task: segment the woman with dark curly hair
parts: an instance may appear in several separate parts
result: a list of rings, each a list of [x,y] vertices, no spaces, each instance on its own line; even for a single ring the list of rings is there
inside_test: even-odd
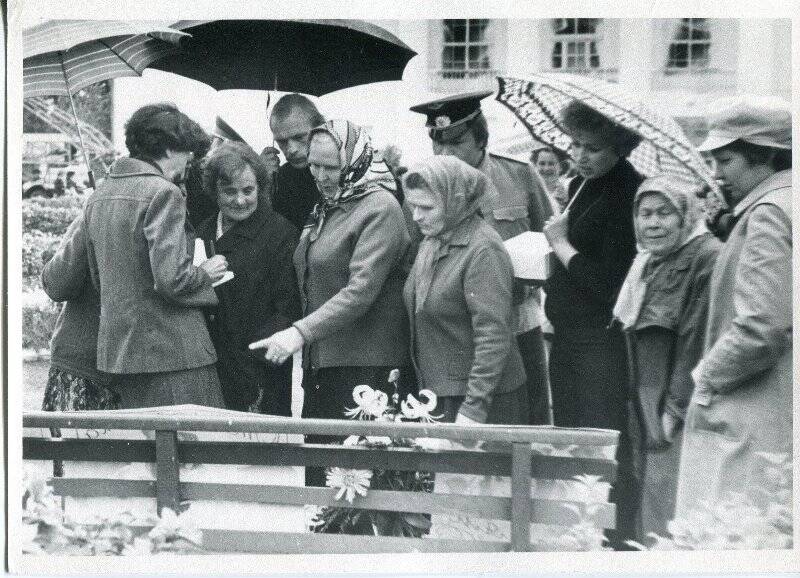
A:
[[[219,305],[210,318],[210,332],[218,357],[217,368],[226,405],[230,409],[285,416],[291,416],[291,358],[278,365],[268,364],[262,356],[248,350],[248,344],[289,327],[300,316],[300,302],[293,264],[293,255],[297,242],[298,232],[290,222],[271,208],[268,193],[272,181],[265,162],[245,143],[229,141],[215,147],[206,160],[203,173],[204,191],[213,201],[218,210],[198,227],[198,236],[205,242],[206,254],[224,255],[235,278],[216,287]]]
[[[185,198],[179,187],[192,154],[207,147],[208,138],[199,126],[170,103],[146,105],[135,112],[125,126],[126,142],[130,155],[115,161],[108,175],[88,202],[84,212],[89,269],[93,284],[100,292],[100,316],[97,353],[97,369],[115,375],[114,386],[120,396],[120,407],[127,408],[191,403],[219,407],[223,405],[215,364],[216,356],[206,325],[202,308],[218,304],[212,283],[223,276],[227,267],[224,256],[213,257],[198,267],[193,266],[194,232],[187,220]]]
[[[633,538],[637,496],[632,470],[632,453],[627,433],[628,421],[628,385],[626,347],[622,332],[612,321],[612,311],[619,291],[636,253],[636,243],[632,217],[634,196],[643,178],[625,158],[639,145],[640,137],[578,101],[573,101],[562,111],[562,122],[572,139],[572,152],[579,175],[570,182],[568,190],[569,203],[562,214],[549,220],[543,231],[560,263],[546,285],[545,313],[555,329],[550,357],[550,377],[555,425],[567,427],[594,427],[618,430],[621,434],[617,458],[620,464],[615,491],[617,521],[614,546],[620,547],[624,539]]]

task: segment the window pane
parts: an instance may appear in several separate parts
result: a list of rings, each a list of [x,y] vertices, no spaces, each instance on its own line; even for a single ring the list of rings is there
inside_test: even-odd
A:
[[[552,56],[552,66],[555,70],[561,68],[562,64],[562,42],[556,42],[553,47]]]
[[[464,50],[465,51],[463,46],[449,46],[443,48],[442,67],[444,69],[461,69],[465,68]]]
[[[590,58],[590,67],[593,68],[599,68],[600,66],[599,56],[595,54],[592,54]]]
[[[574,34],[576,30],[576,19],[568,18],[558,18],[552,20],[553,24],[553,29],[555,34]]]
[[[444,40],[446,42],[466,42],[466,20],[443,20]]]
[[[707,19],[691,19],[691,29],[690,38],[693,40],[705,40],[710,39],[710,33],[708,29],[708,24]]]
[[[469,69],[489,69],[490,67],[488,53],[488,46],[469,46]]]
[[[670,45],[669,52],[669,60],[668,67],[685,68],[688,64],[688,45],[684,43],[674,43]]]
[[[599,19],[577,19],[577,32],[580,34],[592,34],[596,33],[596,30]]]
[[[477,20],[469,20],[469,42],[481,42],[485,40],[486,36],[486,31],[488,27],[489,21],[485,19],[481,19]]]
[[[710,44],[691,44],[690,60],[693,67],[704,67],[708,65],[710,48]]]

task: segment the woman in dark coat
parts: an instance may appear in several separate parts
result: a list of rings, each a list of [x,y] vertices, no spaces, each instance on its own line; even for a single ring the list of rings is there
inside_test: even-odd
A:
[[[628,421],[628,387],[626,345],[620,329],[611,323],[613,305],[636,252],[632,213],[634,195],[643,178],[625,158],[640,143],[640,138],[578,101],[573,101],[562,112],[562,122],[572,138],[573,155],[579,175],[571,181],[568,189],[569,203],[562,214],[549,220],[543,230],[559,262],[546,287],[545,313],[555,329],[549,363],[555,425],[567,427],[595,427],[619,430],[621,434],[617,455],[619,470],[612,497],[617,505],[617,522],[611,545],[622,548],[624,540],[633,538],[638,498],[632,467],[632,452],[627,433]]]
[[[424,236],[405,287],[404,296],[411,324],[411,352],[421,385],[437,394],[439,403],[433,414],[442,414],[444,421],[463,423],[527,424],[527,405],[524,368],[512,328],[512,301],[513,269],[499,234],[481,218],[477,209],[489,184],[485,175],[457,158],[449,156],[435,156],[412,166],[404,177],[404,191],[415,222]]]
[[[225,257],[234,279],[215,287],[220,304],[210,317],[210,332],[218,357],[217,368],[226,405],[229,409],[287,416],[291,416],[291,357],[279,365],[268,364],[262,356],[248,350],[248,344],[288,327],[300,316],[300,302],[292,260],[297,241],[297,231],[286,219],[272,210],[261,191],[269,189],[270,177],[264,162],[248,145],[237,142],[227,142],[215,148],[206,161],[204,169],[204,190],[213,197],[218,210],[198,227],[198,235],[204,242],[207,255],[219,254]]]
[[[408,324],[402,297],[404,278],[403,261],[409,246],[409,235],[402,209],[394,196],[395,182],[383,161],[374,161],[369,137],[363,128],[344,120],[332,120],[312,130],[309,139],[309,166],[324,200],[316,206],[302,234],[294,257],[295,267],[303,301],[303,317],[290,327],[250,346],[267,350],[265,356],[268,361],[279,364],[298,351],[303,350],[303,386],[305,395],[302,416],[312,418],[343,419],[346,408],[353,405],[352,388],[363,383],[392,395],[392,385],[386,382],[392,369],[400,369],[402,394],[407,390],[415,391],[408,350]],[[321,471],[309,467],[306,478],[309,485],[325,485]],[[330,436],[306,436],[310,443],[331,442]]]
[[[706,229],[693,192],[677,188],[666,175],[648,179],[641,185],[634,200],[634,220],[639,251],[622,288],[613,314],[622,323],[629,345],[629,362],[640,424],[639,452],[642,468],[642,492],[640,542],[652,532],[662,535],[667,534],[667,524],[674,516],[678,469],[681,451],[683,423],[694,386],[690,374],[702,355],[709,296],[709,282],[720,244]]]

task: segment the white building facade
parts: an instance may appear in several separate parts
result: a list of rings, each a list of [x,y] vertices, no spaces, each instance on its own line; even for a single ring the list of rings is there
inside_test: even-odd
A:
[[[369,127],[376,145],[397,144],[403,151],[406,162],[430,154],[430,146],[423,125],[423,116],[407,111],[411,105],[456,93],[497,87],[496,75],[523,77],[536,72],[587,74],[621,84],[656,109],[677,118],[692,139],[698,139],[706,106],[718,97],[742,93],[778,95],[791,100],[791,21],[787,19],[738,19],[680,18],[668,19],[541,18],[519,19],[372,20],[393,33],[418,53],[407,65],[402,82],[387,82],[356,87],[321,97],[317,103],[328,118],[344,117]],[[143,77],[115,80],[115,146],[124,152],[123,124],[136,108],[150,101],[172,100],[206,126],[214,121],[213,100],[194,83],[181,85],[174,76],[148,69]],[[525,157],[531,145],[524,129],[509,111],[489,97],[482,105],[490,125],[490,148]],[[232,96],[227,112],[241,108],[244,122],[254,122],[270,141],[265,108]]]

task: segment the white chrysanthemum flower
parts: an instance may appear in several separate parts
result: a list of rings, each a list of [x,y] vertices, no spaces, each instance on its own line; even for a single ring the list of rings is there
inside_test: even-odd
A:
[[[348,502],[352,503],[356,495],[365,496],[370,485],[370,481],[372,476],[372,472],[368,470],[345,469],[343,468],[334,467],[329,469],[326,475],[326,485],[330,487],[339,489],[335,497],[336,501],[344,497]]]
[[[417,420],[424,422],[433,422],[442,418],[442,415],[433,416],[430,412],[436,408],[437,402],[437,397],[435,393],[428,389],[424,389],[418,392],[418,399],[411,394],[408,394],[406,400],[401,403],[401,413],[406,419]]]

